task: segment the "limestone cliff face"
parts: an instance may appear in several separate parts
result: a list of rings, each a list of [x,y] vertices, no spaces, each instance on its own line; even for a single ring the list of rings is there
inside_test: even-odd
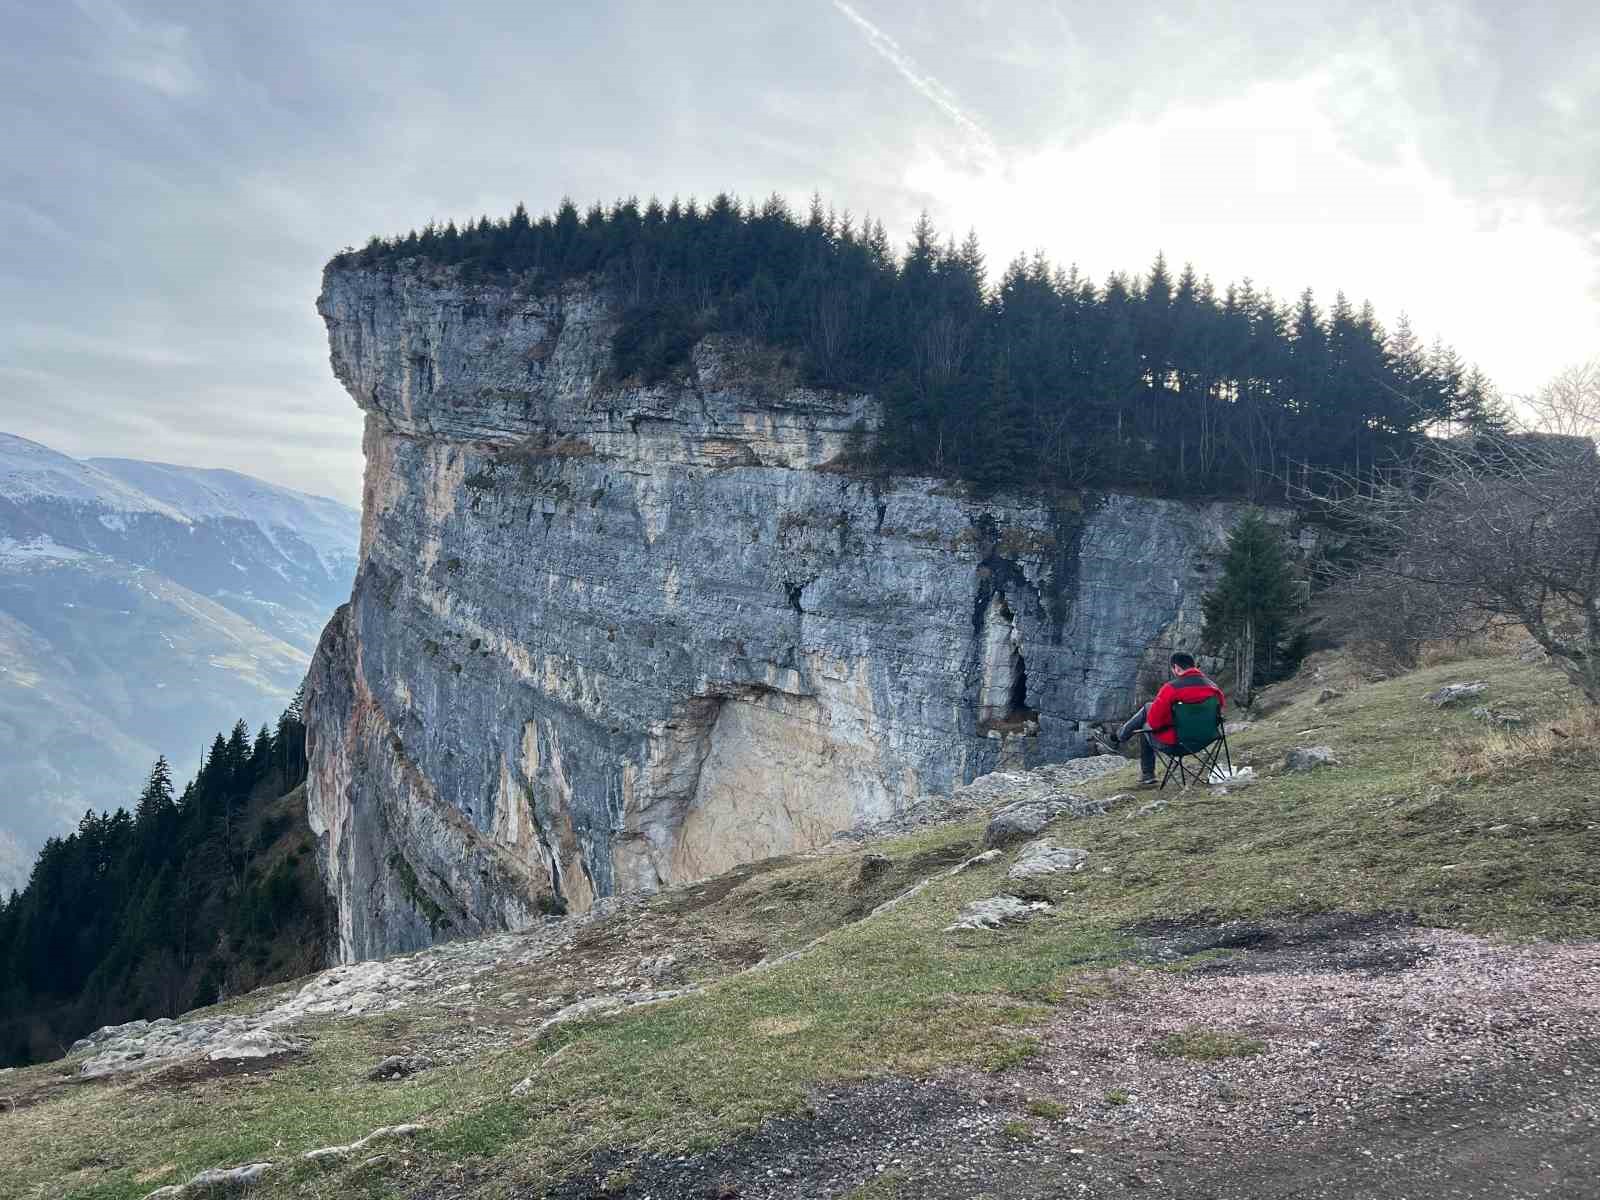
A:
[[[1122,496],[1090,496],[1057,507],[1013,497],[978,502],[930,479],[874,481],[833,470],[854,427],[878,422],[873,400],[803,388],[773,352],[715,336],[699,343],[683,383],[641,388],[607,380],[614,313],[592,289],[529,297],[421,268],[328,271],[320,300],[337,376],[367,414],[365,506],[360,566],[352,598],[325,631],[309,677],[310,810],[339,914],[340,957],[349,960],[413,948],[438,938],[525,925],[547,911],[587,909],[597,897],[713,874],[741,861],[816,845],[838,830],[1007,763],[1032,764],[1082,753],[1086,724],[1124,716],[1142,667],[1196,634],[1200,595],[1233,509]]]

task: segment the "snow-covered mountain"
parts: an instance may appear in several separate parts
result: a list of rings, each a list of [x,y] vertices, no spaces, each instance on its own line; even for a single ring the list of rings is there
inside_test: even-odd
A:
[[[85,809],[130,804],[157,754],[166,753],[180,778],[194,767],[209,737],[242,716],[253,725],[274,718],[297,687],[320,629],[350,591],[359,537],[359,513],[332,500],[287,489],[234,472],[121,459],[77,460],[21,437],[0,433],[0,779],[0,889],[21,885],[32,853],[46,836],[70,827]]]

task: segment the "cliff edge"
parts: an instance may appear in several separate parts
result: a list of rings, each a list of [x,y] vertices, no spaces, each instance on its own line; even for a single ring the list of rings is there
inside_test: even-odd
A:
[[[888,817],[921,794],[946,791],[1000,765],[1021,767],[1083,754],[1089,724],[1126,715],[1142,668],[1196,635],[1200,596],[1237,508],[1107,494],[1047,503],[1009,496],[978,501],[935,479],[867,479],[837,469],[850,443],[881,420],[873,398],[806,388],[777,351],[715,334],[698,342],[681,379],[649,387],[611,378],[610,340],[620,318],[597,290],[574,284],[546,296],[461,281],[452,271],[411,263],[385,268],[329,267],[320,298],[336,374],[366,414],[366,475],[360,564],[352,596],[325,631],[308,679],[309,812],[339,915],[338,956],[346,961],[417,948],[443,937],[525,927],[544,913],[585,911],[600,897],[714,875],[736,864],[819,845],[841,829]]]

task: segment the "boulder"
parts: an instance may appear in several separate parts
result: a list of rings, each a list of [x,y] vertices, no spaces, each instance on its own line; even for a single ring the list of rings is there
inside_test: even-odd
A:
[[[255,1186],[274,1165],[267,1161],[229,1169],[209,1169],[201,1172],[185,1184],[165,1186],[148,1193],[144,1200],[186,1200],[190,1197],[214,1197],[244,1191]]]
[[[984,843],[986,848],[1001,848],[1037,836],[1057,814],[1048,802],[1029,800],[1008,805],[995,812],[985,830]]]
[[[1058,847],[1043,839],[1028,844],[1022,850],[1007,877],[1012,880],[1030,880],[1064,872],[1075,872],[1083,869],[1090,856],[1083,849]]]
[[[954,923],[946,927],[945,932],[969,930],[995,930],[1007,924],[1023,923],[1051,906],[1044,901],[1025,901],[1013,896],[1004,895],[972,902],[963,907]]]
[[[392,1126],[381,1127],[354,1143],[327,1147],[306,1152],[301,1155],[302,1160],[314,1162],[332,1159],[342,1159],[355,1154],[378,1142],[413,1138],[425,1128],[419,1124],[404,1124]]]
[[[384,1059],[367,1074],[367,1078],[372,1081],[390,1081],[405,1078],[430,1068],[434,1064],[426,1056],[413,1054],[390,1056]]]
[[[1441,708],[1459,703],[1464,700],[1475,698],[1483,694],[1488,688],[1488,683],[1481,681],[1446,685],[1428,694],[1424,698],[1436,707]]]
[[[278,1036],[266,1029],[254,1029],[243,1033],[210,1050],[207,1056],[212,1061],[233,1061],[265,1058],[280,1054],[295,1052],[302,1048],[299,1044]]]
[[[960,873],[993,862],[1002,856],[1002,852],[997,849],[990,849],[964,861],[956,867],[952,873]]]
[[[1109,802],[1063,793],[1044,798],[1031,797],[1007,804],[994,812],[985,831],[984,842],[986,848],[999,848],[1037,837],[1049,823],[1063,816],[1078,818],[1103,815],[1109,807]]]
[[[1285,756],[1283,769],[1287,772],[1298,772],[1307,771],[1321,767],[1338,765],[1338,760],[1332,748],[1327,746],[1310,746],[1291,749]]]

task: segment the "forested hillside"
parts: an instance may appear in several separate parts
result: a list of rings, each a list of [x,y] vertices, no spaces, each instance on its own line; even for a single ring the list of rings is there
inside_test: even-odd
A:
[[[1012,261],[991,288],[976,234],[958,245],[921,220],[903,256],[894,252],[881,223],[832,214],[817,200],[800,220],[776,196],[758,207],[721,195],[707,205],[626,201],[580,213],[570,201],[537,221],[521,206],[508,218],[429,227],[338,255],[333,267],[372,267],[414,258],[458,266],[467,278],[510,282],[533,290],[581,276],[602,276],[626,315],[613,343],[617,378],[658,381],[679,369],[696,339],[711,330],[739,333],[788,348],[815,384],[875,391],[886,403],[885,427],[861,455],[884,469],[964,478],[979,488],[1139,487],[1176,495],[1263,495],[1297,470],[1324,468],[1360,473],[1404,453],[1428,429],[1495,426],[1500,410],[1490,382],[1441,342],[1425,348],[1403,317],[1387,332],[1369,305],[1356,307],[1341,292],[1324,311],[1309,290],[1289,304],[1245,281],[1222,288],[1159,257],[1144,275],[1113,274],[1101,283],[1037,257]]]
[[[198,775],[177,796],[165,758],[159,759],[131,810],[85,814],[74,834],[46,842],[25,889],[0,902],[0,1065],[56,1057],[80,1035],[101,1025],[177,1014],[271,981],[303,974],[322,965],[325,916],[300,786],[305,776],[305,733],[297,699],[271,729],[263,726],[253,739],[243,721],[216,737]]]

